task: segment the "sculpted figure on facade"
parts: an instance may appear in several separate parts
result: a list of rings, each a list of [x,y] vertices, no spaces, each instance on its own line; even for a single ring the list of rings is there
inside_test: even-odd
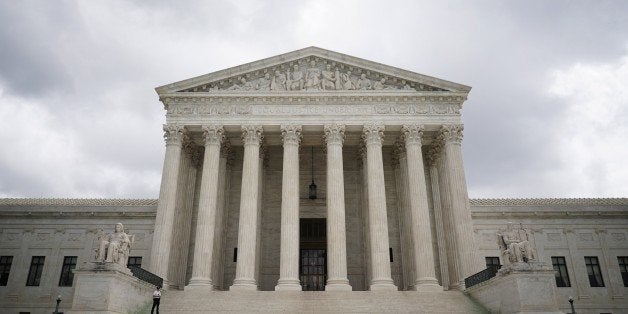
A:
[[[342,89],[347,90],[355,90],[355,85],[352,80],[351,75],[351,71],[348,71],[345,73],[340,74],[340,78],[342,86]]]
[[[270,90],[277,91],[285,91],[286,89],[286,75],[285,75],[278,70],[276,70],[275,73],[274,77],[272,78],[270,86]]]
[[[291,74],[289,70],[288,69],[287,76],[287,90],[302,90],[304,86],[304,76],[303,72],[299,70],[299,67],[296,63],[293,67],[293,71]]]
[[[310,69],[309,67],[306,71],[306,76],[305,89],[309,91],[314,90],[320,90],[321,81],[320,76],[321,78],[321,70],[316,66],[316,62],[311,60],[310,65]]]
[[[366,74],[361,74],[360,78],[358,79],[356,89],[361,90],[368,90],[372,89],[372,82],[370,79],[366,78]]]
[[[268,73],[266,73],[263,77],[258,80],[256,89],[258,90],[265,91],[269,91],[271,88],[271,83],[270,74]]]
[[[536,260],[536,254],[529,241],[529,236],[527,230],[520,226],[517,230],[514,228],[512,223],[508,222],[506,229],[500,229],[497,234],[497,242],[503,258],[504,266],[508,266],[514,263],[522,262],[526,263],[530,261]]]
[[[325,69],[321,72],[322,76],[322,79],[321,86],[323,90],[332,90],[336,89],[336,80],[337,76],[338,75],[334,76],[334,72],[331,71],[331,65],[327,64]]]
[[[251,82],[247,82],[247,80],[243,77],[241,77],[240,80],[240,84],[237,84],[237,83],[228,88],[227,90],[246,90],[246,91],[255,89],[254,88],[254,84]]]
[[[99,242],[99,246],[96,257],[96,261],[101,262],[106,262],[115,263],[120,265],[126,267],[131,247],[131,239],[124,231],[123,223],[116,223],[113,233],[105,234],[101,234],[98,238]]]

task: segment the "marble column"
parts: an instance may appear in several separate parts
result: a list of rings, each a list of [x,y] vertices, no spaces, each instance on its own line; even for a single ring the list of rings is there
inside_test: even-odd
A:
[[[224,138],[224,130],[222,126],[217,125],[202,126],[204,137],[205,154],[204,154],[199,201],[197,222],[194,253],[194,261],[192,275],[188,287],[193,288],[201,287],[208,290],[213,290],[212,273],[212,266],[214,250],[214,242],[216,222],[216,213],[218,190],[218,181],[220,153],[221,144]]]
[[[383,165],[382,148],[384,133],[384,126],[379,124],[370,124],[364,126],[363,133],[363,138],[367,149],[368,191],[370,243],[370,251],[372,276],[370,286],[370,290],[397,290],[391,277],[391,269],[389,259],[389,242],[385,188]]]
[[[367,156],[365,143],[362,141],[358,153],[358,164],[361,169],[361,204],[362,208],[361,212],[363,227],[362,233],[363,239],[363,265],[365,274],[364,289],[369,291],[370,283],[372,277],[370,257],[370,232],[369,228],[368,183]]]
[[[411,244],[410,224],[411,220],[409,209],[410,206],[408,198],[409,191],[407,173],[407,160],[405,146],[401,141],[397,141],[394,146],[393,151],[393,164],[395,167],[396,186],[398,203],[400,238],[402,263],[403,281],[403,290],[413,290],[415,274],[414,276],[413,251]]]
[[[446,161],[446,174],[450,188],[449,192],[451,197],[451,211],[453,215],[454,226],[453,231],[455,235],[457,245],[460,270],[460,277],[459,279],[462,285],[465,278],[481,270],[483,265],[478,264],[477,252],[473,234],[473,228],[462,155],[461,144],[463,133],[463,125],[445,125],[441,127],[441,135],[444,141],[444,146]]]
[[[346,228],[345,217],[344,172],[342,155],[345,126],[343,125],[332,124],[324,126],[324,138],[326,142],[327,156],[327,171],[326,175],[327,181],[327,249],[328,277],[325,289],[327,291],[352,291],[347,276]]]
[[[244,145],[244,155],[242,175],[238,239],[238,256],[235,279],[229,290],[257,290],[257,283],[255,277],[255,270],[257,245],[258,225],[258,210],[260,163],[259,159],[260,145],[263,138],[261,126],[242,126],[242,137]]]
[[[166,144],[166,150],[162,174],[161,186],[160,190],[152,248],[151,252],[150,269],[153,273],[164,279],[164,287],[168,286],[168,273],[170,257],[170,253],[172,249],[172,237],[177,195],[177,190],[180,165],[182,144],[185,130],[182,125],[168,124],[164,126],[164,136]]]
[[[439,157],[437,161],[438,186],[440,197],[440,202],[443,220],[443,227],[444,231],[447,263],[447,271],[449,279],[449,289],[456,289],[465,288],[461,285],[460,274],[460,260],[458,256],[457,242],[454,230],[456,228],[451,205],[450,187],[447,173],[446,154],[442,140],[442,136],[439,135],[435,145],[436,145],[435,151],[439,152]]]
[[[301,138],[301,125],[281,125],[281,131],[283,142],[282,194],[281,207],[281,229],[280,252],[280,276],[275,291],[283,290],[302,291],[299,278],[299,181],[299,145]]]
[[[444,290],[449,290],[449,280],[448,263],[447,259],[445,233],[441,201],[441,195],[439,185],[438,161],[440,153],[437,148],[432,148],[428,153],[428,161],[430,181],[432,193],[434,216],[438,250],[439,261],[441,273],[441,284]]]
[[[224,281],[224,257],[223,252],[226,238],[225,233],[226,207],[228,203],[228,193],[230,185],[230,158],[232,158],[231,150],[231,146],[228,140],[226,140],[221,147],[218,178],[219,176],[217,201],[216,222],[216,226],[214,240],[214,249],[212,267],[212,281],[215,289],[221,290],[224,289],[223,283]]]
[[[434,260],[429,208],[427,197],[426,181],[422,153],[422,146],[423,126],[417,125],[403,125],[401,131],[403,139],[405,143],[407,165],[408,169],[407,173],[408,197],[410,205],[410,217],[411,221],[410,225],[411,243],[413,250],[413,259],[415,274],[413,290],[440,290],[435,274]]]

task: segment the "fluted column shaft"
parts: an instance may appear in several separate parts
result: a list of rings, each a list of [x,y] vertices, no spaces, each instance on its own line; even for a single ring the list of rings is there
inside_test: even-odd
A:
[[[444,143],[448,179],[450,187],[451,202],[452,210],[455,226],[454,231],[456,236],[458,252],[460,261],[460,278],[461,284],[463,279],[481,270],[481,265],[478,265],[477,253],[473,235],[473,228],[470,208],[462,156],[461,144],[463,133],[463,129],[462,125],[448,125],[441,128],[441,133]]]
[[[225,238],[225,209],[228,197],[227,196],[227,191],[229,191],[230,180],[229,179],[229,157],[231,153],[231,148],[229,142],[225,141],[221,147],[219,166],[218,183],[218,187],[216,219],[216,228],[214,234],[214,249],[212,267],[212,281],[215,289],[223,289],[224,269],[223,265],[224,261],[223,253]]]
[[[402,134],[405,144],[407,158],[408,172],[407,184],[409,189],[410,217],[411,221],[410,228],[413,251],[413,259],[415,272],[414,285],[413,290],[431,289],[438,288],[438,282],[435,276],[435,272],[429,209],[426,186],[426,181],[423,162],[422,149],[422,144],[423,126],[413,125],[404,125],[402,128]]]
[[[446,162],[446,153],[442,144],[440,141],[439,157],[437,163],[440,199],[443,221],[443,227],[445,231],[445,241],[447,253],[446,254],[448,270],[449,284],[449,289],[458,289],[461,287],[460,262],[458,247],[455,231],[456,227],[454,219],[454,215],[452,209],[450,188],[447,163]]]
[[[386,202],[382,152],[382,146],[384,134],[384,125],[364,125],[363,136],[367,150],[368,184],[368,190],[370,243],[372,274],[370,290],[397,290],[391,277],[391,270],[389,260],[389,243]]]
[[[281,128],[284,150],[283,155],[281,218],[280,266],[280,277],[275,290],[286,290],[301,291],[301,287],[299,277],[299,168],[299,145],[301,138],[301,125],[282,125]]]
[[[238,238],[238,258],[236,268],[236,275],[231,290],[257,290],[257,283],[255,277],[256,251],[257,246],[258,222],[259,176],[260,163],[259,158],[260,146],[262,139],[262,126],[242,126],[242,136],[244,144],[244,155],[242,176]]]
[[[325,289],[326,291],[337,290],[352,291],[347,276],[346,228],[345,217],[344,173],[342,150],[345,129],[344,125],[335,125],[324,125],[325,138],[327,151],[327,172],[326,176],[327,182],[327,226],[328,250],[327,254],[328,268],[328,277]]]
[[[401,247],[402,253],[402,268],[404,276],[404,290],[412,290],[414,286],[414,281],[415,275],[413,257],[414,256],[410,231],[411,227],[410,205],[409,198],[408,175],[408,166],[407,157],[405,149],[405,144],[401,142],[397,142],[395,145],[395,154],[398,161],[398,184],[397,188],[399,196],[399,207],[400,211],[399,218]]]
[[[439,185],[439,175],[437,165],[439,157],[439,153],[437,149],[432,149],[428,154],[429,173],[432,193],[434,216],[435,225],[438,249],[441,278],[441,284],[444,290],[449,290],[449,276],[447,255],[446,248],[446,244],[442,208],[440,200],[441,200],[441,195]]]
[[[151,256],[151,271],[164,279],[164,286],[168,285],[168,272],[171,248],[172,244],[172,236],[177,194],[178,181],[184,128],[180,125],[164,125],[164,136],[166,143],[166,150],[162,174],[162,178],[156,219]]]
[[[221,144],[224,138],[224,131],[222,126],[214,125],[202,126],[205,139],[205,151],[201,181],[195,243],[194,260],[192,275],[188,287],[203,287],[204,289],[213,290],[212,273],[212,266],[214,250],[214,241],[216,222],[216,214],[218,187],[219,161]]]

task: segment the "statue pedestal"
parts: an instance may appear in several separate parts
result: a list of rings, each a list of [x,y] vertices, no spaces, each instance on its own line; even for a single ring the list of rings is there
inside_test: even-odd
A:
[[[114,263],[92,262],[86,262],[81,267],[74,270],[75,284],[75,291],[71,310],[66,313],[127,313],[138,309],[147,303],[152,301],[152,293],[155,287],[150,284],[140,280],[132,275],[129,269],[120,265]]]
[[[528,263],[516,263],[509,266],[506,266],[499,270],[497,276],[479,284],[466,289],[465,292],[467,293],[492,312],[499,313],[562,313],[557,305],[554,271],[544,263],[536,262],[530,262]]]

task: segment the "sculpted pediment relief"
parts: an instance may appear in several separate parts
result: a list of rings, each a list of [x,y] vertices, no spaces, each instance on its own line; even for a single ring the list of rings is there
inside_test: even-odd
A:
[[[159,95],[170,93],[208,93],[225,94],[291,92],[347,92],[358,93],[362,91],[403,92],[468,92],[470,87],[369,61],[314,47],[299,50],[220,71],[156,88]]]

